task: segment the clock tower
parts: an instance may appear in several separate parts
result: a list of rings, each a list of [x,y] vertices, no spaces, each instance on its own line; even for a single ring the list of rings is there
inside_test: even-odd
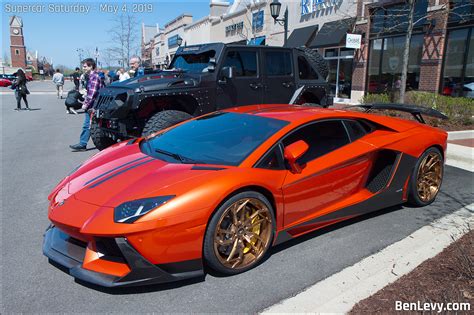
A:
[[[20,67],[24,69],[26,68],[26,49],[24,44],[23,27],[22,19],[17,16],[10,16],[10,49],[11,55],[12,67]]]

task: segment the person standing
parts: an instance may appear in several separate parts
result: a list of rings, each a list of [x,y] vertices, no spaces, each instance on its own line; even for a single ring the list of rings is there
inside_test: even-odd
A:
[[[87,92],[82,108],[86,112],[84,115],[84,121],[81,134],[80,135],[80,142],[74,145],[70,145],[70,148],[74,151],[87,151],[87,144],[90,137],[90,122],[92,114],[92,107],[99,94],[99,89],[103,87],[103,82],[100,78],[98,73],[96,70],[96,65],[95,60],[91,58],[88,58],[83,61],[83,69],[86,74],[88,74]]]
[[[81,75],[80,70],[77,66],[75,70],[76,71],[72,74],[72,78],[75,86],[75,90],[79,91],[80,79]]]
[[[140,73],[140,63],[141,61],[139,57],[137,56],[132,56],[129,62],[130,69],[130,73],[133,74],[133,77],[137,77],[138,76],[143,75],[143,73]]]
[[[16,81],[13,83],[12,88],[15,89],[15,95],[17,102],[17,108],[14,109],[18,111],[21,110],[21,100],[22,98],[25,103],[26,107],[26,110],[30,110],[27,99],[27,94],[29,94],[29,92],[26,86],[27,81],[26,78],[25,74],[22,69],[19,69],[16,74]]]
[[[53,82],[56,86],[57,91],[57,95],[58,99],[62,99],[64,82],[64,76],[60,71],[60,69],[56,69],[56,73],[53,76],[52,80]]]

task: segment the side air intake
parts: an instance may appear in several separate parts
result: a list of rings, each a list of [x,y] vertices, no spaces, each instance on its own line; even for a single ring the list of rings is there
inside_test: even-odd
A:
[[[389,181],[394,170],[394,166],[398,157],[398,153],[393,151],[387,150],[383,150],[378,152],[373,165],[367,181],[366,187],[370,192],[375,193],[386,187]]]

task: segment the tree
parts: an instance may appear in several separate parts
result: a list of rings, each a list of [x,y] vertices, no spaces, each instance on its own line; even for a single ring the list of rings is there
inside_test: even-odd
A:
[[[135,52],[139,50],[137,26],[137,21],[135,16],[131,14],[120,14],[113,18],[113,27],[108,32],[111,38],[111,46],[107,49],[111,59],[120,60],[122,65],[126,65]]]

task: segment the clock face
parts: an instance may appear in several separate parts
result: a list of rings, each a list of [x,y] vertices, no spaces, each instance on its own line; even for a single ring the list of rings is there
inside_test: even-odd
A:
[[[19,29],[15,28],[12,30],[13,34],[18,35],[19,33]]]

